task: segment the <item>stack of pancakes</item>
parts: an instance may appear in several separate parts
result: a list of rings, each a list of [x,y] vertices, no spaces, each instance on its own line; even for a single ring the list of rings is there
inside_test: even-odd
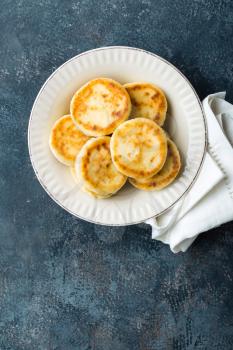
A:
[[[70,167],[75,181],[79,183],[84,191],[96,198],[107,198],[118,192],[127,180],[135,187],[142,190],[159,190],[169,185],[176,177],[179,172],[181,164],[179,152],[174,142],[170,139],[162,128],[166,117],[167,107],[167,101],[162,89],[149,83],[133,83],[122,85],[112,79],[98,78],[88,82],[75,93],[70,103],[70,114],[64,116],[57,120],[51,131],[49,143],[53,155],[62,163]]]

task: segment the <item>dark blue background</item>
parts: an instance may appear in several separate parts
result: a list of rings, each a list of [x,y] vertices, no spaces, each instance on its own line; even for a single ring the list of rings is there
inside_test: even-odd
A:
[[[64,211],[51,200],[38,183],[32,170],[27,149],[27,126],[31,108],[38,91],[45,80],[55,69],[68,59],[85,50],[108,45],[124,45],[140,47],[158,54],[175,64],[190,80],[201,98],[210,93],[227,89],[227,99],[233,103],[233,2],[229,0],[187,0],[168,1],[164,0],[61,1],[1,0],[0,21],[0,255],[0,350],[7,350],[88,350],[150,350],[233,349],[233,234],[233,224],[229,223],[202,235],[185,254],[172,255],[167,245],[151,240],[151,228],[143,224],[129,227],[115,228],[96,226],[77,219]]]

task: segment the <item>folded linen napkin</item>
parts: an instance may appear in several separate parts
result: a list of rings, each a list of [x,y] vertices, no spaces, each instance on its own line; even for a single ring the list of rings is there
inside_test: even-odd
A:
[[[203,102],[203,107],[207,121],[208,133],[208,150],[200,173],[196,181],[188,193],[170,210],[157,218],[153,218],[145,221],[152,226],[152,238],[163,242],[170,245],[170,249],[175,253],[187,250],[199,234],[224,223],[233,220],[233,105],[225,101],[225,92],[220,92],[206,97]]]

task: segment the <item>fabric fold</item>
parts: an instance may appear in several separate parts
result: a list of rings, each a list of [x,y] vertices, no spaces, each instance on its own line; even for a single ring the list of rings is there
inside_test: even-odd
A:
[[[175,253],[182,251],[185,252],[193,242],[199,234],[233,219],[233,150],[232,146],[233,142],[233,106],[229,103],[225,101],[225,92],[222,92],[210,95],[203,100],[203,107],[206,118],[208,130],[208,150],[200,173],[196,181],[188,193],[172,208],[167,212],[159,217],[145,221],[152,226],[152,238],[163,242],[169,245],[171,250]]]

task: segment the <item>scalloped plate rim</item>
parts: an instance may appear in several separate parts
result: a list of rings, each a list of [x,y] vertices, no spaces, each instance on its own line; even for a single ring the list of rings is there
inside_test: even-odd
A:
[[[65,210],[74,216],[82,220],[92,223],[105,226],[126,226],[138,224],[150,219],[154,217],[157,217],[163,214],[174,206],[185,194],[189,192],[191,188],[196,181],[203,165],[207,149],[207,124],[206,119],[202,105],[200,100],[194,88],[190,82],[182,72],[171,63],[165,59],[158,55],[149,51],[139,48],[127,46],[106,46],[88,50],[74,56],[66,61],[55,70],[46,80],[40,89],[34,101],[31,111],[29,119],[28,128],[28,147],[30,160],[34,171],[37,178],[42,187],[52,200]],[[205,137],[202,157],[199,166],[195,175],[192,181],[183,193],[170,205],[159,213],[148,217],[148,218],[135,221],[118,224],[99,222],[95,220],[88,219],[81,216],[76,213],[63,205],[48,189],[39,175],[33,160],[30,144],[30,130],[32,119],[33,113],[38,100],[41,94],[48,82],[52,79],[54,75],[66,65],[70,62],[80,57],[96,51],[109,50],[113,49],[118,49],[133,50],[142,52],[158,59],[173,68],[186,82],[192,90],[195,96],[200,108],[202,115],[205,130],[204,131],[204,137]]]

